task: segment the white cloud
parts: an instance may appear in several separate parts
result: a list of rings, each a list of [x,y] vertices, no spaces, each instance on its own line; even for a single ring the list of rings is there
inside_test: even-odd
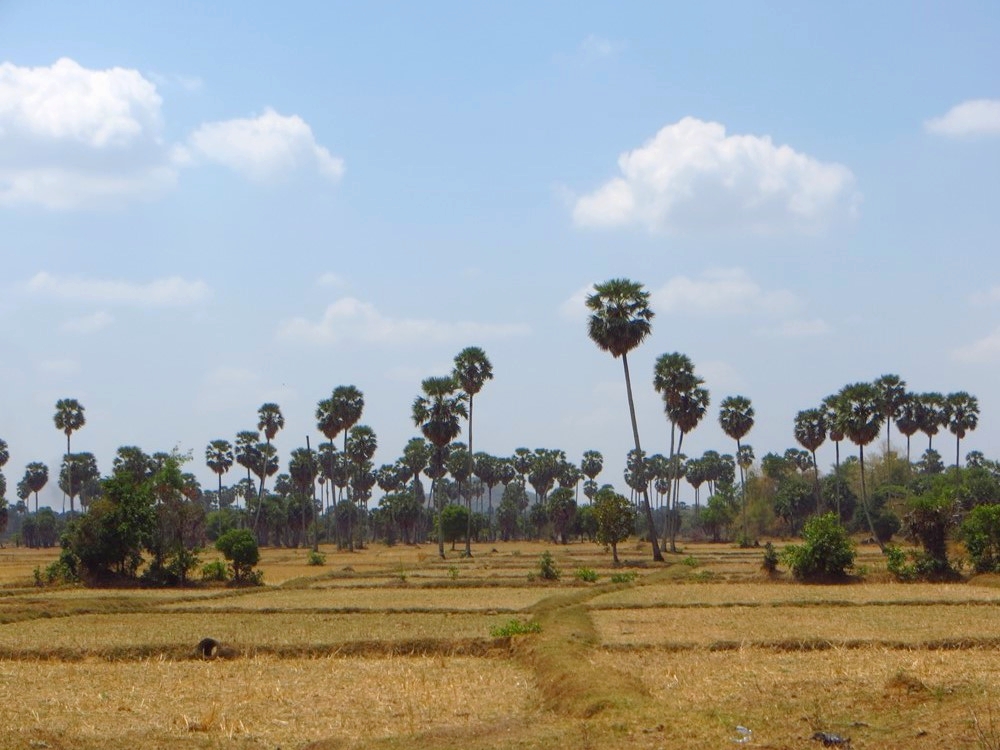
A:
[[[841,164],[825,163],[784,145],[776,146],[768,136],[740,135],[727,136],[723,125],[688,117],[665,127],[640,148],[622,154],[617,161],[621,173],[593,192],[577,199],[572,213],[576,224],[585,227],[643,226],[652,231],[727,230],[769,234],[790,231],[814,232],[837,221],[854,217],[860,199],[851,170]]]
[[[48,67],[21,67],[9,62],[0,64],[0,206],[35,204],[56,210],[146,196],[176,184],[176,170],[161,137],[161,99],[154,84],[136,71],[118,67],[101,70],[90,70],[65,57]]]
[[[559,313],[561,317],[567,320],[577,322],[587,318],[589,313],[586,303],[587,298],[594,292],[594,284],[592,283],[582,287],[577,290],[566,300],[559,306]]]
[[[725,391],[742,390],[747,384],[733,365],[722,360],[716,361],[698,362],[696,369],[698,375],[704,379],[706,384],[714,392]]]
[[[382,314],[372,305],[351,297],[345,297],[328,306],[320,320],[315,322],[301,317],[290,319],[279,327],[278,337],[285,340],[316,344],[327,344],[348,340],[370,343],[405,343],[417,345],[428,342],[446,342],[493,338],[503,338],[528,334],[529,330],[526,325],[490,324],[471,322],[446,322],[422,319],[391,318]]]
[[[964,102],[951,108],[945,115],[927,120],[924,125],[926,131],[933,134],[954,137],[982,135],[1000,135],[1000,100],[979,99]]]
[[[79,362],[69,359],[54,359],[52,360],[45,360],[38,363],[37,368],[40,373],[47,376],[58,377],[66,377],[76,375],[80,370],[80,366]]]
[[[701,279],[693,279],[686,276],[676,276],[651,294],[651,306],[655,312],[684,313],[696,315],[726,315],[747,314],[788,315],[800,307],[796,296],[787,290],[765,290],[741,268],[726,269],[712,269],[703,273]]]
[[[184,91],[191,93],[199,91],[203,88],[204,82],[200,77],[196,76],[173,73],[169,74],[163,74],[155,72],[149,72],[146,76],[158,86],[162,88],[179,88]]]
[[[343,159],[332,156],[326,148],[317,144],[310,126],[297,115],[284,116],[268,107],[261,116],[253,118],[237,119],[203,124],[189,137],[191,148],[204,159],[221,164],[255,181],[263,182],[282,177],[297,169],[309,167],[314,168],[327,179],[338,181],[344,172]]]
[[[969,299],[971,305],[978,307],[988,307],[1000,303],[1000,285],[993,285],[989,290],[972,293]]]
[[[992,333],[968,345],[954,349],[951,354],[952,358],[957,361],[972,364],[988,363],[1000,360],[1000,327]]]
[[[168,307],[192,305],[206,300],[211,294],[210,288],[202,281],[191,281],[176,277],[169,277],[145,283],[120,280],[76,278],[78,277],[58,278],[44,271],[37,274],[27,282],[27,290],[31,293],[61,300],[114,305],[124,305],[142,307]]]
[[[827,322],[821,319],[802,320],[794,319],[784,321],[774,328],[762,329],[757,332],[761,335],[778,338],[807,338],[821,336],[831,332],[832,328]]]
[[[99,311],[92,314],[66,320],[61,327],[62,332],[80,334],[91,334],[96,333],[110,326],[114,321],[114,317],[110,314],[104,311]]]

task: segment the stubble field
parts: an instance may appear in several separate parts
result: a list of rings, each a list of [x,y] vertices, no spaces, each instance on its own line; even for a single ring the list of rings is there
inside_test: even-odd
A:
[[[264,550],[262,565],[266,586],[252,589],[98,590],[34,587],[32,571],[56,553],[0,549],[0,746],[7,748],[313,748],[588,748],[624,744],[636,748],[719,748],[741,739],[751,746],[773,748],[823,747],[815,732],[850,739],[852,748],[1000,748],[1000,589],[996,580],[982,577],[958,584],[897,584],[887,579],[876,550],[863,548],[859,562],[869,570],[864,582],[815,587],[761,574],[760,553],[719,545],[689,545],[663,565],[649,563],[648,546],[632,542],[623,552],[624,568],[614,569],[609,554],[597,545],[492,544],[473,547],[474,557],[439,560],[433,547],[376,546],[352,554],[328,549],[325,567],[307,566],[304,550]],[[204,660],[194,654],[201,638],[212,637],[234,649],[233,658]],[[516,619],[541,625],[537,634],[495,639],[490,629]],[[533,579],[542,551],[550,549],[563,575],[557,583]],[[584,566],[598,572],[597,583],[582,583],[573,573]],[[613,572],[635,572],[632,582],[610,583]]]

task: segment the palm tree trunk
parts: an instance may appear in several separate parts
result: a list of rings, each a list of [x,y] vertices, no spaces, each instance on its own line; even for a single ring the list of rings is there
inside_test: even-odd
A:
[[[465,551],[466,557],[472,558],[471,545],[472,514],[471,501],[471,494],[467,502],[468,513],[465,546]],[[473,445],[473,404],[474,398],[472,394],[469,395],[469,409],[468,422],[469,438],[468,447],[470,461],[474,460]]]
[[[811,451],[813,459],[814,467],[815,488],[816,500],[816,511],[818,517],[821,513],[821,494],[818,473],[818,466],[816,458],[815,450]]]
[[[671,418],[670,423],[671,428],[670,433],[670,449],[668,459],[668,466],[673,467],[673,459],[675,451],[674,445],[675,443],[675,423]],[[667,503],[667,518],[665,518],[663,526],[663,536],[665,546],[668,542],[669,534],[669,528],[670,496],[668,492]],[[671,543],[670,552],[676,552],[672,543]]]
[[[959,466],[960,447],[959,449],[960,442],[960,438],[956,433],[956,453],[955,468],[958,470]]]
[[[680,478],[679,471],[675,471],[676,476],[671,479],[672,500],[670,492],[668,495],[668,512],[670,527],[670,551],[676,554],[676,536],[677,528],[679,524],[675,523],[674,515],[678,505]],[[682,451],[683,440],[686,433],[681,431],[677,447],[676,455],[680,455]],[[671,458],[671,470],[674,471],[674,460]]]
[[[626,383],[628,402],[635,447],[637,455],[641,455],[641,449],[630,379],[629,370],[627,360],[627,355],[623,353],[622,358]],[[644,488],[642,492],[643,504],[649,529],[649,536],[652,547],[653,560],[661,563],[664,559],[659,547],[657,535],[651,507],[649,501],[648,494]]]
[[[867,502],[866,493],[863,444],[859,446],[860,458],[861,486],[862,490],[862,504],[871,534],[879,546],[880,550],[884,552],[884,546],[882,542],[878,537],[875,531]]]
[[[747,511],[747,501],[745,491],[745,483],[743,467],[739,460],[739,456],[741,451],[741,442],[737,438],[737,465],[740,474],[742,506],[743,534],[743,538],[741,545],[749,543]]]
[[[842,477],[840,471],[839,446],[839,440],[835,442],[835,462],[837,478],[837,516],[838,522],[841,522],[841,509]]]

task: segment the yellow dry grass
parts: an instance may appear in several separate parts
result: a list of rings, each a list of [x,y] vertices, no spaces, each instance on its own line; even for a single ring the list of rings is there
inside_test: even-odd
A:
[[[219,746],[298,747],[308,741],[331,736],[353,741],[399,734],[412,734],[443,726],[472,727],[510,717],[529,722],[533,717],[529,672],[513,664],[499,660],[418,657],[366,659],[276,659],[267,657],[225,662],[175,662],[159,660],[113,663],[92,660],[78,663],[0,662],[0,736],[3,746],[66,747],[215,747]]]
[[[923,644],[932,646],[939,641],[988,638],[995,640],[1000,633],[1000,608],[987,605],[958,604],[949,606],[931,605],[824,607],[748,607],[606,610],[593,610],[592,615],[603,643],[617,645],[705,647],[720,643],[773,644],[819,641],[839,643],[861,641],[890,644]]]

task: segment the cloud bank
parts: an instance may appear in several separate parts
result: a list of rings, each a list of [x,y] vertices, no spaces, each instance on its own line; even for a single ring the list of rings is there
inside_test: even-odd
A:
[[[927,120],[923,125],[928,133],[950,137],[958,137],[992,135],[1000,135],[1000,100],[980,99],[966,101],[951,108],[945,115]]]

